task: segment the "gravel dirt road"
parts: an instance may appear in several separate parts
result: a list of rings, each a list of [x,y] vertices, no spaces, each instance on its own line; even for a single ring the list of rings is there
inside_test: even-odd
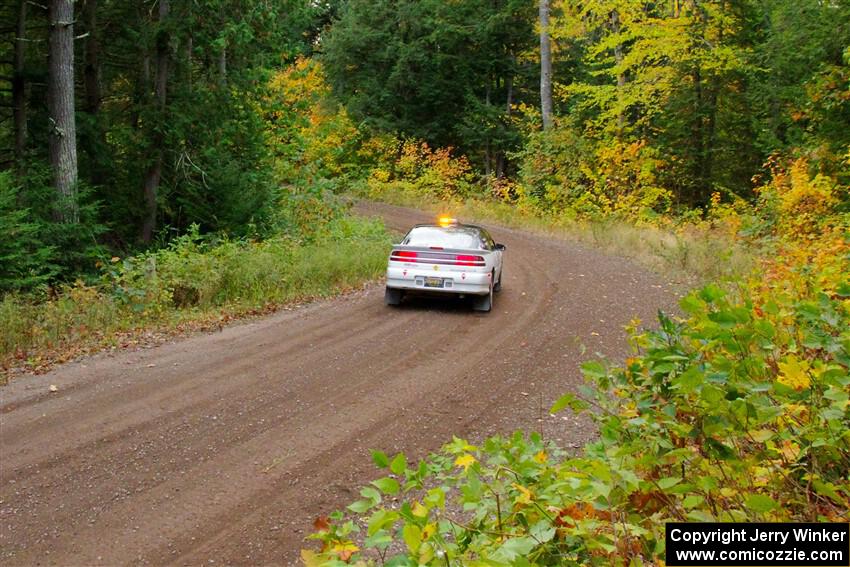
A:
[[[594,435],[589,422],[566,414],[550,418],[546,410],[559,394],[580,384],[578,365],[598,352],[617,360],[625,355],[624,326],[633,316],[651,322],[658,308],[670,308],[676,300],[671,284],[631,263],[567,242],[555,242],[529,233],[492,227],[495,238],[507,245],[503,287],[490,314],[475,313],[463,302],[413,300],[396,309],[384,307],[381,282],[355,293],[146,350],[105,354],[63,366],[43,376],[21,377],[0,390],[0,565],[149,565],[296,564],[313,519],[355,499],[358,487],[379,474],[371,464],[370,450],[405,451],[411,459],[437,449],[455,434],[475,440],[521,428],[540,431],[567,447],[578,447]],[[359,213],[379,215],[400,232],[429,218],[425,213],[384,205],[358,205]]]

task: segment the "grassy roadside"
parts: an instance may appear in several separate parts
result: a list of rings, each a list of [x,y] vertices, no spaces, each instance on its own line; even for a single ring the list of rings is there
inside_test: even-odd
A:
[[[401,191],[355,192],[351,196],[402,206],[407,206],[442,214],[448,214],[473,222],[492,223],[579,242],[611,254],[630,258],[657,272],[671,275],[685,283],[692,285],[744,276],[754,267],[758,252],[735,241],[725,231],[687,224],[664,227],[640,225],[613,218],[589,221],[544,214],[537,211],[491,200],[476,198],[445,200],[437,200],[426,195]]]
[[[0,384],[20,372],[47,370],[56,364],[109,348],[158,342],[176,334],[218,328],[227,321],[272,312],[284,306],[348,291],[382,274],[391,239],[381,222],[343,216],[331,222],[326,230],[306,245],[282,237],[260,241],[205,241],[196,234],[185,235],[163,250],[124,259],[114,258],[110,265],[103,267],[100,281],[93,284],[76,283],[58,290],[48,300],[8,294],[0,300]]]

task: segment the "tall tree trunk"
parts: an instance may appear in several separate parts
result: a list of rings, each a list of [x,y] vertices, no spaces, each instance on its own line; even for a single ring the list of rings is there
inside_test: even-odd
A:
[[[692,75],[694,83],[694,113],[693,137],[696,147],[694,179],[695,183],[692,204],[702,204],[707,203],[711,187],[711,146],[714,135],[715,121],[716,96],[711,87],[711,79],[705,79],[698,58]],[[691,0],[691,6],[698,16],[700,21],[699,40],[705,42],[705,31],[708,24],[708,17],[698,0]]]
[[[513,93],[513,82],[514,66],[516,63],[516,56],[512,51],[510,54],[511,68],[508,72],[508,75],[506,79],[506,115],[509,119],[512,113]]]
[[[184,61],[185,69],[184,79],[186,84],[186,88],[191,92],[192,91],[193,69],[193,38],[191,33],[186,40],[184,47],[184,53],[183,57]]]
[[[622,104],[626,82],[626,77],[624,72],[620,70],[617,75],[617,97],[619,109],[617,122],[618,126],[617,137],[621,137],[626,124],[625,113]],[[619,12],[616,9],[611,12],[610,18],[611,24],[611,30],[614,35],[618,35],[621,29]],[[618,67],[622,64],[624,57],[622,44],[618,41],[614,48],[615,62]]]
[[[150,61],[150,56],[146,47],[142,47],[142,51],[138,53],[141,61],[133,94],[133,105],[129,122],[137,130],[141,128],[141,116],[142,110],[147,104],[150,97],[150,72],[151,68]]]
[[[506,121],[509,126],[512,109],[513,95],[513,66],[515,63],[515,56],[512,51],[510,54],[510,58],[512,65],[505,79],[506,93],[506,100],[505,113]],[[501,178],[505,176],[507,162],[507,158],[505,150],[501,149],[498,154],[497,161],[496,174],[497,178]]]
[[[165,119],[170,54],[169,49],[170,36],[163,25],[167,19],[170,9],[170,0],[159,0],[158,20],[160,28],[157,33],[156,44],[156,69],[155,86],[156,102],[159,112],[159,123],[152,137],[153,160],[146,173],[143,192],[146,211],[142,231],[142,241],[150,244],[156,227],[157,205],[157,197],[162,175],[163,163],[164,124],[160,123]]]
[[[97,24],[97,0],[86,0],[84,7],[84,20],[86,31],[84,78],[86,103],[86,112],[94,115],[99,112],[102,99],[101,87],[102,79],[102,72],[100,62],[100,53],[101,49]]]
[[[49,6],[49,54],[48,105],[50,129],[49,134],[49,151],[55,187],[59,200],[57,218],[64,222],[78,222],[78,211],[76,197],[78,171],[77,158],[74,89],[74,0],[51,0]]]
[[[694,102],[692,132],[692,140],[695,146],[694,155],[694,181],[693,192],[691,196],[691,204],[694,204],[702,199],[704,180],[702,176],[704,169],[705,145],[703,121],[704,123],[703,83],[701,69],[698,63],[692,72],[692,79],[694,83]]]
[[[707,112],[704,138],[705,136],[705,141],[703,145],[702,169],[703,189],[702,202],[707,202],[710,195],[713,184],[714,169],[713,167],[716,138],[716,129],[718,97],[720,87],[718,78],[715,75],[709,83],[710,92],[708,97],[706,113]]]
[[[194,45],[194,29],[198,24],[195,13],[195,2],[187,2],[183,7],[183,13],[179,17],[182,21],[186,35],[184,43],[181,45],[182,53],[181,57],[183,68],[181,76],[188,92],[193,91],[193,67]]]
[[[226,86],[227,82],[227,48],[226,43],[223,46],[218,58],[218,64],[219,82],[222,87]]]
[[[28,0],[19,0],[18,13],[14,46],[14,73],[12,81],[12,96],[14,131],[14,152],[17,172],[20,177],[24,174],[24,162],[27,139],[27,109],[25,72],[26,42],[25,38]]]
[[[540,80],[541,102],[541,110],[544,130],[550,128],[553,122],[552,79],[552,70],[551,51],[549,31],[549,26],[550,4],[549,0],[539,0],[540,48],[541,74]]]
[[[81,149],[88,155],[90,164],[89,179],[93,185],[103,185],[108,175],[107,169],[104,165],[103,158],[105,154],[106,138],[99,114],[102,102],[102,75],[100,34],[97,20],[98,0],[86,0],[83,9],[83,20],[86,32],[83,77],[85,92],[85,110],[91,117],[92,126],[88,130],[87,135],[81,138]]]
[[[703,202],[710,198],[711,191],[713,187],[714,167],[714,157],[716,140],[718,104],[722,83],[719,72],[714,70],[705,88],[709,89],[706,113],[707,111],[702,175],[704,191]],[[724,30],[722,24],[718,28],[718,45],[722,46],[724,42]],[[720,4],[721,12],[726,14],[727,10],[725,1],[721,0]],[[706,14],[702,11],[702,21],[704,26],[708,27],[708,19]]]
[[[485,157],[484,161],[485,169],[485,177],[489,179],[491,172],[492,161],[491,146],[491,139],[488,127],[488,132],[485,144]],[[488,75],[485,93],[485,105],[489,112],[489,108],[491,101],[492,77]]]
[[[149,31],[150,25],[146,11],[142,8],[144,6],[141,2],[137,4],[137,24],[141,32],[141,44],[140,57],[141,61],[139,81],[139,101],[143,103],[147,102],[151,94],[151,55]]]
[[[141,128],[141,114],[143,109],[148,106],[151,95],[151,58],[150,41],[147,35],[149,24],[146,13],[142,9],[142,4],[138,3],[136,12],[138,29],[142,30],[142,36],[140,39],[138,55],[140,63],[134,94],[134,102],[132,114],[130,122],[137,130]]]

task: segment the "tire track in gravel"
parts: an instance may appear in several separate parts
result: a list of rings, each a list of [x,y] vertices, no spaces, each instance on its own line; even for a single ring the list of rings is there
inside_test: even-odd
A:
[[[494,237],[507,244],[504,287],[491,314],[473,313],[462,301],[412,299],[397,309],[385,308],[380,283],[356,293],[150,349],[99,356],[61,367],[44,376],[22,377],[0,391],[0,565],[243,564],[294,564],[313,518],[354,500],[358,487],[379,474],[371,465],[369,450],[400,451],[415,459],[439,448],[453,433],[475,439],[520,428],[539,431],[567,446],[579,446],[595,434],[587,420],[545,413],[555,397],[580,383],[578,364],[598,352],[616,359],[624,356],[623,325],[636,316],[650,320],[659,307],[670,308],[676,298],[665,281],[628,262],[584,247],[514,230],[493,228]],[[382,216],[389,226],[402,230],[429,217],[425,213],[386,205],[361,204],[359,213]],[[57,394],[45,394],[50,383],[60,387]]]

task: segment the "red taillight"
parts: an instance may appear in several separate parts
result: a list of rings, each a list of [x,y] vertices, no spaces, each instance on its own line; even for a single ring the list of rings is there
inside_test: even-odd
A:
[[[394,261],[398,261],[415,262],[418,255],[417,252],[413,251],[394,250],[391,255],[390,259]]]
[[[480,256],[470,255],[456,255],[455,257],[457,265],[466,266],[473,266],[480,265],[484,262],[484,258]]]

